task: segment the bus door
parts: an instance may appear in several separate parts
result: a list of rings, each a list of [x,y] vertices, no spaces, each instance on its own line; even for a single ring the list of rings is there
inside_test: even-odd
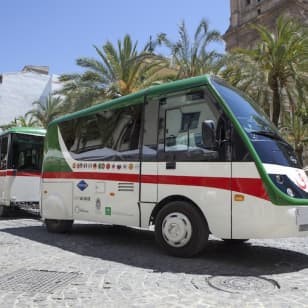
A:
[[[0,204],[10,205],[9,204],[10,202],[7,189],[7,174],[8,154],[8,136],[2,136],[0,140]]]
[[[246,146],[239,135],[233,127],[232,134],[232,238],[237,239],[247,239],[252,236],[251,229],[260,229],[254,226],[259,225],[253,218],[255,214],[255,210],[263,207],[264,200],[261,198],[265,192],[258,172],[255,164]],[[255,234],[255,238],[260,235]]]
[[[150,217],[152,211],[157,202],[157,195],[158,175],[157,170],[158,166],[157,161],[158,147],[157,142],[158,130],[159,98],[147,98],[144,107],[142,144],[140,178],[140,227],[147,227],[149,223],[148,217]]]
[[[157,190],[150,191],[153,201],[156,193],[158,202],[167,198],[181,198],[199,207],[207,220],[211,231],[222,237],[229,237],[231,232],[231,163],[226,140],[217,140],[217,131],[222,129],[221,119],[223,114],[215,99],[204,86],[158,97],[156,105],[159,107],[157,125],[158,132],[157,159]],[[152,118],[156,114],[153,109]]]

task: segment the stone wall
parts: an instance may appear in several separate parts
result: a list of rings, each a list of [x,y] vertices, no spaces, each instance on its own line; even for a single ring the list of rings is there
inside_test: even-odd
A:
[[[230,2],[231,10],[230,25],[223,37],[226,42],[226,48],[228,51],[236,47],[247,48],[253,47],[259,39],[258,34],[256,30],[251,29],[251,24],[260,24],[272,29],[274,29],[277,18],[281,15],[296,17],[304,22],[308,23],[308,0],[231,0]]]

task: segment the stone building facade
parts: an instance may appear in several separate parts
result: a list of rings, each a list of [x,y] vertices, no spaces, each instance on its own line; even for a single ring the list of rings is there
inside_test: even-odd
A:
[[[280,15],[285,15],[298,18],[299,19],[306,23],[308,22],[308,0],[230,0],[230,6],[231,12],[230,21],[230,25],[223,37],[226,43],[226,50],[229,51],[235,47],[248,48],[253,47],[258,40],[258,35],[256,31],[249,26],[252,24],[260,24],[273,29],[277,19]]]

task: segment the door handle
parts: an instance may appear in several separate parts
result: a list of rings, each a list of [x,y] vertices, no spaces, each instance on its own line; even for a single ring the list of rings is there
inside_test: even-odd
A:
[[[176,169],[176,161],[169,161],[167,162],[166,163],[166,169]]]

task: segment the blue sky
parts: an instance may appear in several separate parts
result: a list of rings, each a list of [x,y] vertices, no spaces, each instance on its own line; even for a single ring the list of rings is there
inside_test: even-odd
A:
[[[178,25],[184,20],[191,36],[202,18],[206,18],[210,25],[210,30],[218,30],[223,34],[229,26],[230,9],[229,0],[196,0],[184,1],[158,0],[154,1],[138,0],[83,0],[0,0],[0,27],[1,31],[0,50],[0,72],[13,72],[20,71],[26,64],[50,66],[50,73],[57,74],[79,72],[80,68],[74,62],[79,57],[95,57],[94,44],[100,47],[108,40],[115,42],[126,34],[130,34],[133,40],[138,42],[138,47],[142,48],[150,36],[155,37],[158,33],[165,32],[171,40],[177,40]],[[224,45],[217,49],[223,51]]]

